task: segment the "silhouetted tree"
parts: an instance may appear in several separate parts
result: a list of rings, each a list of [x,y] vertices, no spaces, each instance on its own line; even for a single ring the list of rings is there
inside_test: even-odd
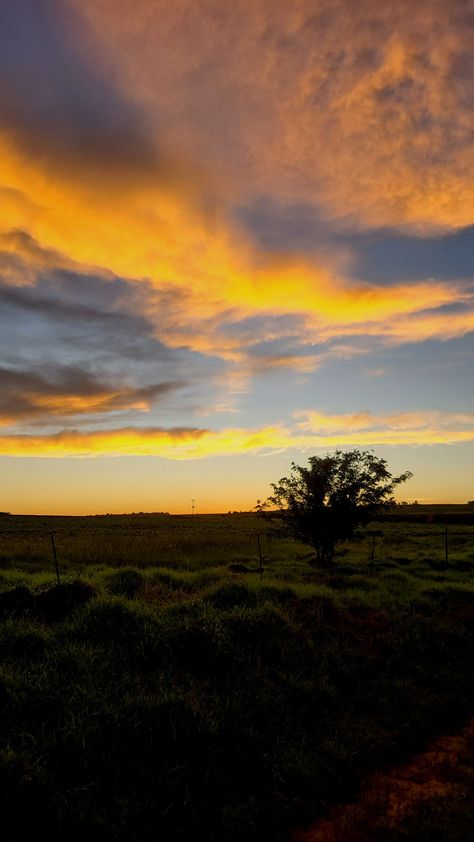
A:
[[[394,503],[393,492],[396,486],[411,478],[411,471],[395,477],[388,470],[386,460],[377,457],[368,451],[353,450],[348,452],[337,451],[332,455],[309,457],[309,467],[301,467],[292,462],[290,475],[272,484],[273,493],[264,503],[258,502],[257,509],[262,513],[278,518],[285,534],[289,534],[314,548],[316,553],[315,563],[319,566],[330,566],[333,562],[336,543],[352,538],[357,527],[370,521],[376,513]],[[268,513],[271,506],[274,512]]]

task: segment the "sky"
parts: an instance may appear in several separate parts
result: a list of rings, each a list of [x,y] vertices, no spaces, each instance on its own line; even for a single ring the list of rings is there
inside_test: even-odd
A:
[[[410,502],[466,502],[474,495],[474,0],[239,0],[0,0],[0,509],[17,513],[72,514],[143,511],[190,512],[193,498],[198,512],[250,509],[271,492],[270,484],[312,455],[359,447],[385,459],[394,474],[410,469],[415,475],[397,496]]]

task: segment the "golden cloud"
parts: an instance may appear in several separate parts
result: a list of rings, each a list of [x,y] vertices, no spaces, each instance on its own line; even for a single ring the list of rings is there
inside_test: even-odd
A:
[[[365,446],[450,444],[474,441],[474,413],[453,413],[437,411],[420,411],[385,414],[374,414],[368,411],[351,414],[334,414],[330,415],[316,411],[301,411],[294,414],[297,421],[297,429],[306,433],[313,442],[324,441],[328,447],[341,446]]]
[[[44,435],[0,435],[0,455],[17,456],[77,457],[137,455],[146,456],[157,456],[176,461],[203,458],[211,456],[294,450],[306,451],[344,447],[452,444],[474,441],[474,413],[411,412],[388,415],[374,415],[369,412],[351,414],[331,415],[306,411],[295,414],[297,422],[294,428],[272,425],[254,429],[233,428],[217,431],[195,428],[141,428],[131,427],[93,432],[70,430]]]
[[[61,457],[107,455],[115,456],[124,455],[135,455],[160,456],[168,459],[181,460],[206,457],[212,455],[225,455],[243,452],[255,452],[267,448],[278,448],[290,446],[288,433],[277,427],[267,427],[262,429],[252,430],[233,429],[214,432],[204,429],[182,428],[170,429],[154,428],[145,429],[135,428],[127,428],[97,432],[63,431],[57,434],[33,436],[17,435],[0,437],[0,455]]]
[[[206,219],[196,213],[181,194],[153,185],[124,194],[124,204],[117,203],[118,184],[112,193],[82,183],[75,173],[67,183],[52,170],[42,169],[4,142],[0,163],[0,181],[10,189],[11,201],[2,208],[3,244],[9,253],[21,256],[40,268],[49,263],[84,272],[93,265],[101,273],[112,272],[139,284],[145,277],[160,291],[182,291],[169,311],[156,309],[143,284],[143,299],[136,306],[156,318],[160,336],[169,346],[187,346],[197,351],[236,361],[246,356],[238,330],[233,337],[221,330],[228,320],[236,322],[255,315],[299,314],[306,317],[301,342],[310,344],[340,335],[361,333],[396,337],[399,328],[402,341],[429,338],[429,325],[436,325],[436,336],[462,335],[472,320],[471,312],[466,318],[435,313],[407,322],[414,314],[470,299],[460,284],[432,282],[397,284],[388,288],[343,279],[321,263],[318,267],[303,259],[289,258],[279,260],[255,250],[248,242],[222,225],[209,226]],[[44,247],[37,251],[17,231],[26,224],[27,233]],[[31,283],[34,278],[22,272],[13,275],[11,283]],[[31,200],[31,212],[25,215],[23,204],[16,197],[27,194]],[[253,341],[271,341],[275,331],[257,335]],[[284,328],[279,327],[279,339],[285,336]]]

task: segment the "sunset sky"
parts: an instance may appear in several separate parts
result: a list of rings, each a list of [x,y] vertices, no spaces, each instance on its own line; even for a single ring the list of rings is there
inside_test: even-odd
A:
[[[399,490],[399,498],[424,502],[464,502],[474,496],[474,0],[107,0],[0,0],[0,509],[21,513],[77,513],[143,511],[190,512],[193,497],[200,512],[252,508],[294,461],[302,464],[312,454],[359,446],[387,459],[393,472],[412,470],[414,478]]]

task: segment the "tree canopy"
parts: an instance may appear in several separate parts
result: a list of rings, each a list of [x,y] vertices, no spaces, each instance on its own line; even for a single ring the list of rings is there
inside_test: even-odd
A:
[[[395,487],[412,477],[412,473],[408,471],[394,477],[388,469],[386,460],[376,457],[371,451],[361,451],[356,449],[348,452],[337,451],[323,457],[311,456],[307,467],[292,463],[289,475],[272,484],[273,494],[263,503],[256,504],[259,511],[265,512],[273,507],[273,516],[277,516],[283,523],[286,533],[313,547],[316,552],[316,563],[321,566],[328,566],[333,562],[336,543],[352,538],[357,527],[370,521],[376,513],[394,503],[393,494]]]

